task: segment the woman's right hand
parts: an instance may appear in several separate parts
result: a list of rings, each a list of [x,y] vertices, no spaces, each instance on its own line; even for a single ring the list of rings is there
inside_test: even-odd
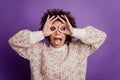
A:
[[[53,33],[55,32],[54,26],[52,26],[53,22],[59,18],[54,16],[53,16],[50,18],[49,14],[47,18],[47,19],[44,25],[43,32],[43,33],[45,37],[49,36]]]

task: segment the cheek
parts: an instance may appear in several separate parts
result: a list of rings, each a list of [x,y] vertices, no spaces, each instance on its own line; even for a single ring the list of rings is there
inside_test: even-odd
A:
[[[51,34],[50,37],[52,40],[54,38],[56,34],[55,33],[55,32]]]
[[[63,35],[64,42],[66,39],[66,35]]]
[[[54,37],[52,34],[50,37],[50,41],[53,41]]]

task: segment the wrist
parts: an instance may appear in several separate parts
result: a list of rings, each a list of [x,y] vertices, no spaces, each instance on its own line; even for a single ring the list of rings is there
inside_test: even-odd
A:
[[[71,29],[71,34],[69,35],[72,35],[74,31],[74,28]]]
[[[44,32],[43,30],[42,33],[45,38],[46,37],[48,36],[44,33]]]

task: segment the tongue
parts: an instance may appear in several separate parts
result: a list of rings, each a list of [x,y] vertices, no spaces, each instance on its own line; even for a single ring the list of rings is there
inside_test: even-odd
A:
[[[58,45],[60,44],[61,40],[59,39],[55,39],[55,44]]]

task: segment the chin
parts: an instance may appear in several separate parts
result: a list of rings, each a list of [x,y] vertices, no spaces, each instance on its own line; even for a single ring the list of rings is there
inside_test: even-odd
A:
[[[59,48],[63,46],[65,44],[57,45],[54,44],[53,46],[56,48]]]
[[[55,48],[59,48],[63,46],[61,45],[54,45]]]

